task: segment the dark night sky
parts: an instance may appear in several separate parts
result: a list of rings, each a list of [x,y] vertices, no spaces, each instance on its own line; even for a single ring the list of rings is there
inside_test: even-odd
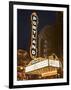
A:
[[[30,44],[30,40],[31,36],[30,37],[31,33],[31,24],[30,17],[33,12],[36,12],[38,16],[39,20],[38,28],[38,32],[42,30],[43,29],[45,25],[53,25],[55,23],[56,19],[56,12],[52,11],[49,11],[45,12],[47,11],[42,11],[28,10],[22,10],[18,9],[17,12],[17,14],[18,18],[17,16],[18,24],[17,22],[18,26],[17,24],[18,28],[17,41],[18,39],[17,44],[17,48],[19,49],[23,49],[29,51]]]

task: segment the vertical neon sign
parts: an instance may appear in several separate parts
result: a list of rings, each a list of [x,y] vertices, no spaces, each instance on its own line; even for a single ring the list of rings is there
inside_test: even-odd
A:
[[[37,57],[37,33],[38,21],[38,17],[36,13],[34,11],[31,15],[31,23],[32,29],[31,36],[31,40],[30,53],[31,58],[33,58],[33,59]]]

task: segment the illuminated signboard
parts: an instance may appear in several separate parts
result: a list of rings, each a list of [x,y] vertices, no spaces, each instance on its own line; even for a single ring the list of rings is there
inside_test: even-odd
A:
[[[40,62],[38,62],[34,64],[30,63],[32,64],[30,65],[25,68],[25,72],[29,72],[32,71],[46,67],[48,67],[49,66],[58,68],[61,67],[60,62],[59,60],[51,60],[45,59],[47,60],[44,60]]]
[[[32,29],[31,36],[31,40],[30,53],[31,58],[33,58],[33,59],[37,57],[37,31],[38,21],[38,17],[36,13],[34,11],[31,15],[31,21]]]

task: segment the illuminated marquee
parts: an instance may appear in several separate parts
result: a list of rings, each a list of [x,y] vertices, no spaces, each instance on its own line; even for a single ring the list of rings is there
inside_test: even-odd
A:
[[[37,31],[38,21],[38,17],[36,13],[35,12],[31,14],[31,21],[32,29],[31,36],[31,40],[30,53],[31,58],[33,58],[33,59],[37,57]]]
[[[53,67],[60,68],[61,67],[60,62],[59,60],[50,60],[46,59],[40,62],[38,62],[34,64],[30,63],[32,64],[30,65],[25,68],[25,72],[29,72],[40,69],[46,67],[50,67],[48,66]],[[49,63],[49,64],[48,65],[48,63]]]

